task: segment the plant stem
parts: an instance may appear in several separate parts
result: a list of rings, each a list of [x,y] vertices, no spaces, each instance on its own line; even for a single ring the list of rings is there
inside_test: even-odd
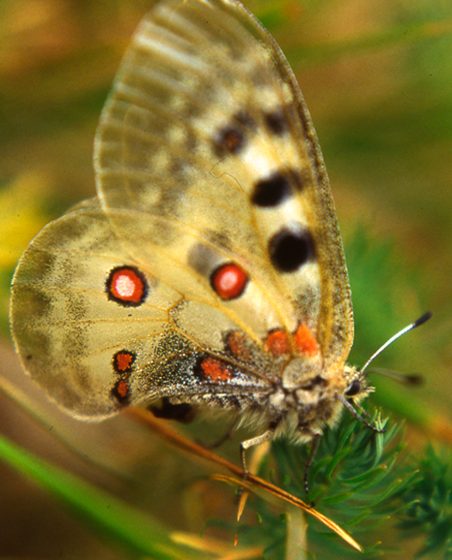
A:
[[[307,543],[307,524],[305,516],[301,510],[294,508],[290,508],[286,514],[286,551],[285,560],[305,560],[307,557],[307,552],[308,548]]]

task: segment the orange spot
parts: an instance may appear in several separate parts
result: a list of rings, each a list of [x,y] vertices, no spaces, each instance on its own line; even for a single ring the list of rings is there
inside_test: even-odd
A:
[[[129,391],[129,385],[127,381],[125,380],[121,380],[115,385],[114,392],[115,396],[120,400],[124,400],[128,397]]]
[[[220,361],[212,357],[208,357],[203,359],[200,365],[202,372],[203,376],[214,382],[223,381],[227,381],[233,378],[232,373],[228,367]]]
[[[227,349],[236,357],[241,359],[246,360],[250,358],[250,352],[246,344],[246,337],[242,332],[238,331],[233,331],[227,334],[226,345]]]
[[[267,336],[265,343],[265,349],[269,352],[275,356],[278,356],[290,353],[290,343],[289,338],[286,331],[282,329],[273,329]]]
[[[122,373],[127,372],[130,370],[133,363],[135,359],[135,355],[133,353],[126,351],[118,351],[114,356],[114,368],[118,373]]]
[[[318,344],[314,336],[306,324],[302,323],[297,329],[294,336],[295,345],[299,352],[306,355],[311,356],[318,352]]]

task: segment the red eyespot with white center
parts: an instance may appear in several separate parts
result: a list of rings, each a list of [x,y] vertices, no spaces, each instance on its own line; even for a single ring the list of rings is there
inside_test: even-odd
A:
[[[228,263],[218,267],[210,276],[211,285],[216,294],[224,301],[229,301],[240,297],[243,293],[247,285],[249,279],[247,273],[238,265],[234,263]]]
[[[148,286],[144,274],[135,267],[129,266],[121,266],[113,269],[110,273],[106,282],[106,290],[108,298],[124,306],[139,306],[145,301],[148,291]]]

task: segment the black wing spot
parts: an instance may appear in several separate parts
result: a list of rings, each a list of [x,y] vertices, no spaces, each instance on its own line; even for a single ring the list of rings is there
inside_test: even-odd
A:
[[[269,246],[269,253],[272,264],[278,271],[286,273],[294,272],[309,261],[315,258],[314,242],[310,233],[306,230],[301,228],[297,230],[285,228],[278,232],[270,239]]]
[[[291,185],[286,175],[280,172],[276,172],[269,177],[268,178],[259,180],[255,185],[254,191],[252,195],[252,203],[260,207],[273,207],[279,205],[292,195]]]
[[[247,136],[255,127],[255,123],[252,117],[245,111],[240,111],[233,115],[229,123],[219,130],[215,135],[213,145],[215,153],[221,157],[228,155],[235,155],[241,152],[247,143]]]
[[[214,146],[215,152],[218,156],[233,155],[238,154],[242,150],[245,145],[246,140],[243,132],[239,129],[232,126],[227,126],[218,132],[214,141]]]
[[[264,116],[265,124],[269,132],[277,136],[282,136],[288,132],[289,127],[285,113],[282,109],[277,109],[277,110],[270,112],[265,113]]]

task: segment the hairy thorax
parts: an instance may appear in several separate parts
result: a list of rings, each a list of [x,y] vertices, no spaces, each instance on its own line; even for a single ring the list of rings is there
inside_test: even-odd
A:
[[[325,427],[333,425],[339,418],[343,405],[337,397],[343,394],[355,372],[353,368],[343,365],[340,371],[329,371],[324,369],[320,363],[306,363],[306,361],[295,358],[288,363],[268,399],[268,412],[275,429],[275,436],[284,436],[301,443],[305,442],[322,433]]]

